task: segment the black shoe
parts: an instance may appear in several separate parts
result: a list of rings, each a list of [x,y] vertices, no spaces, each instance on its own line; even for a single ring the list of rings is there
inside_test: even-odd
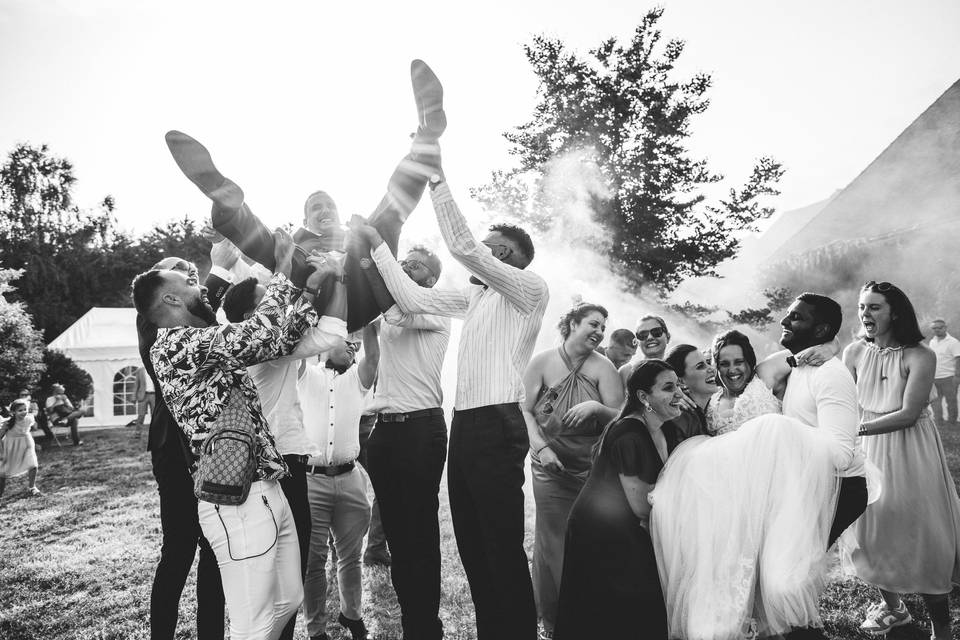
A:
[[[341,612],[338,618],[338,623],[349,630],[353,640],[367,640],[368,636],[368,632],[362,620],[363,619],[355,620],[349,619]]]
[[[447,125],[445,113],[443,106],[443,89],[439,80],[427,64],[421,60],[414,60],[411,64],[411,78],[418,115],[419,124],[416,136],[416,141],[428,143],[436,141],[444,131]]]
[[[74,441],[74,446],[80,446],[84,444],[84,441],[80,440],[75,442]]]
[[[391,555],[387,552],[383,552],[379,553],[365,553],[363,559],[363,564],[369,566],[383,566],[387,567],[391,566]]]

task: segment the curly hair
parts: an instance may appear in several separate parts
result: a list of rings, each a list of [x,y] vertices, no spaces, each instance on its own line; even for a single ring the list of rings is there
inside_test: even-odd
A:
[[[608,315],[607,309],[600,305],[588,303],[579,303],[562,315],[557,326],[563,339],[566,340],[569,336],[571,332],[571,325],[580,323],[589,313],[598,312],[606,319]]]

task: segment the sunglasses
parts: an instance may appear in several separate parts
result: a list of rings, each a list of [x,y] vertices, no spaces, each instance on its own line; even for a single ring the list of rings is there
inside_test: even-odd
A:
[[[422,262],[418,260],[412,259],[408,259],[400,262],[401,267],[405,268],[409,268],[411,270],[415,270],[424,269],[436,278],[437,276],[429,266]]]
[[[648,330],[644,330],[636,332],[637,339],[642,342],[651,336],[654,338],[659,338],[663,336],[666,332],[664,328],[658,327]]]
[[[894,286],[889,282],[878,282],[871,280],[866,283],[863,287],[864,290],[869,289],[875,288],[878,292],[887,292],[891,290]]]

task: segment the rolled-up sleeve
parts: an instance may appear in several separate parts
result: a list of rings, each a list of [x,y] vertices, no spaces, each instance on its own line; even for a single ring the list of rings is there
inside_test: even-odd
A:
[[[453,257],[489,287],[500,294],[523,314],[531,313],[548,292],[545,281],[537,274],[509,265],[494,257],[488,248],[476,240],[469,228],[466,220],[453,199],[447,184],[442,182],[431,194],[441,233]]]

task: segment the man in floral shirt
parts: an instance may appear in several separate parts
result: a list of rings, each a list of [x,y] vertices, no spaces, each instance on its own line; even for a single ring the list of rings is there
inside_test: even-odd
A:
[[[245,322],[220,326],[195,275],[176,271],[151,270],[136,277],[132,286],[135,308],[158,327],[157,339],[150,352],[161,391],[170,411],[198,454],[214,422],[228,415],[231,420],[246,422],[255,434],[258,468],[246,502],[237,506],[223,506],[200,501],[197,508],[201,527],[216,554],[221,572],[232,637],[266,638],[282,627],[302,602],[299,549],[293,517],[277,480],[287,475],[287,468],[274,443],[264,419],[256,389],[245,367],[292,353],[304,331],[319,321],[313,305],[321,280],[329,274],[329,261],[323,256],[310,256],[309,261],[316,270],[307,280],[303,294],[288,281],[294,244],[288,233],[275,232],[276,270],[255,313]]]

